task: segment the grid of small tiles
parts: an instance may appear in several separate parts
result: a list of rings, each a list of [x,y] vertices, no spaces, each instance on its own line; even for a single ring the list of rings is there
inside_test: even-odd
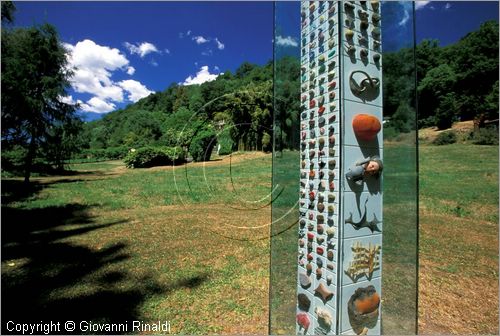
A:
[[[381,281],[382,231],[382,178],[365,178],[360,186],[342,179],[340,222],[342,223],[339,241],[341,259],[338,264],[340,276],[338,282],[338,334],[357,334],[380,335],[380,299],[382,295]],[[379,1],[339,1],[339,20],[341,24],[340,40],[342,41],[341,62],[343,90],[341,98],[343,130],[342,136],[341,171],[343,175],[360,160],[375,156],[383,159],[383,138],[381,130],[373,139],[360,139],[354,134],[353,123],[355,117],[361,114],[382,121],[383,117],[382,108],[382,73],[381,10]],[[366,308],[366,313],[362,314],[355,310],[355,306]]]
[[[301,1],[301,142],[299,219],[296,327],[297,334],[380,334],[379,309],[361,318],[360,326],[352,318],[347,308],[359,289],[373,293],[374,287],[377,299],[381,294],[380,272],[382,235],[381,231],[382,201],[381,180],[370,184],[370,192],[365,185],[359,190],[352,190],[342,175],[357,160],[374,155],[382,157],[382,133],[378,134],[375,141],[361,142],[354,135],[351,124],[356,113],[364,112],[382,120],[382,100],[381,89],[356,93],[356,87],[375,83],[381,87],[381,58],[380,3],[376,1]],[[370,227],[355,228],[345,220],[350,215],[361,213],[360,198],[365,202],[364,213],[380,223],[380,230],[373,231]],[[370,261],[376,270],[365,277],[348,277],[351,266],[365,259],[360,253],[376,255]],[[362,321],[369,321],[366,328]]]
[[[319,1],[307,2],[303,1],[301,5],[301,131],[300,194],[298,281],[297,334],[317,334],[336,333],[336,294],[338,241],[339,175],[338,165],[339,155],[339,84],[339,58],[337,1]]]

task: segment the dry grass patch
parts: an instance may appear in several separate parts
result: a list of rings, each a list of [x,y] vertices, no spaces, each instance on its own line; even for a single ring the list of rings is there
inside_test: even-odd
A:
[[[448,333],[459,334],[498,334],[498,326],[498,227],[494,223],[464,218],[460,218],[423,211],[421,218],[421,231],[419,301],[419,331],[424,334]]]

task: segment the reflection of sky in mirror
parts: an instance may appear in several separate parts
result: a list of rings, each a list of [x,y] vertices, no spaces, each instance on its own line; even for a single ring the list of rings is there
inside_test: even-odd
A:
[[[382,2],[383,32],[384,51],[393,51],[405,47],[413,46],[413,25],[412,2]],[[275,57],[278,58],[289,55],[300,57],[300,1],[277,1],[275,5]]]
[[[499,1],[418,1],[413,13],[413,1],[381,1],[383,51],[394,51],[404,48],[413,46],[413,25],[416,20],[415,30],[416,42],[420,43],[423,39],[437,39],[442,47],[458,41],[468,33],[477,30],[482,23],[488,20],[499,20]],[[277,1],[275,5],[275,23],[277,43],[275,47],[275,56],[279,58],[285,55],[294,55],[299,56],[300,48],[300,1]]]
[[[382,33],[383,51],[396,51],[402,48],[412,47],[414,35],[413,32],[413,2],[407,1],[386,1],[382,3],[381,9],[382,23]]]
[[[465,36],[467,33],[478,30],[482,22],[491,20],[499,21],[499,1],[421,1],[416,10],[416,21],[417,43],[424,39],[437,39],[440,46],[445,46],[456,42]]]
[[[285,56],[291,56],[300,57],[300,1],[277,1],[275,4],[275,56],[277,59]]]

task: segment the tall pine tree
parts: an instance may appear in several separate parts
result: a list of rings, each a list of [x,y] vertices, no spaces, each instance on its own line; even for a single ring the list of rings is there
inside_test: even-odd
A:
[[[1,63],[2,69],[1,78],[2,94],[1,98],[2,134],[2,147],[7,148],[11,145],[22,146],[25,150],[24,165],[24,174],[25,182],[29,183],[35,156],[53,138],[52,131],[54,127],[62,127],[66,124],[74,125],[73,121],[77,118],[75,114],[75,106],[62,102],[61,97],[65,96],[69,83],[68,79],[72,72],[67,67],[66,51],[60,43],[57,33],[54,27],[48,24],[29,28],[2,29],[2,54]]]

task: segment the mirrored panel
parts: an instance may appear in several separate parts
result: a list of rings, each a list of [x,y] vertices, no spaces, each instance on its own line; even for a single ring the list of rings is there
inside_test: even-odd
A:
[[[270,334],[354,333],[415,334],[417,326],[417,242],[418,217],[414,34],[414,10],[411,2],[354,1],[346,3],[331,1],[317,2],[275,2],[274,61],[274,131],[272,224],[270,286]],[[376,182],[369,181],[361,188],[343,178],[349,166],[345,159],[375,152],[383,162],[383,178]],[[378,191],[368,207],[377,218],[377,230],[361,231],[353,223],[362,223],[343,213],[364,199],[372,196],[375,183]],[[355,80],[361,86],[366,80],[347,76],[359,72],[357,67],[367,68],[366,73],[378,75],[377,95],[366,96],[366,92],[357,92],[350,83]],[[354,321],[350,307],[366,296],[377,302],[369,314],[376,318],[365,326],[361,321]],[[358,108],[375,117],[383,130],[366,140],[358,128],[369,122],[365,115],[349,114]],[[322,124],[329,124],[328,142],[321,139]],[[329,176],[310,176],[325,171],[331,173],[333,180],[325,184]],[[358,267],[360,262],[372,271],[362,273]],[[328,156],[327,161],[314,158],[316,154]],[[307,128],[306,139],[302,139],[303,128]],[[325,112],[323,96],[328,98]],[[366,254],[374,257],[365,261]],[[346,272],[337,271],[335,265]],[[330,116],[335,111],[337,119]],[[315,82],[327,79],[327,83]],[[301,124],[304,115],[307,121]]]
[[[297,236],[299,212],[298,204],[299,184],[299,166],[300,104],[299,98],[300,94],[300,1],[291,2],[275,2],[274,59],[274,125],[273,177],[273,197],[272,209],[270,279],[270,334],[295,334],[295,327],[296,293],[297,273]]]

